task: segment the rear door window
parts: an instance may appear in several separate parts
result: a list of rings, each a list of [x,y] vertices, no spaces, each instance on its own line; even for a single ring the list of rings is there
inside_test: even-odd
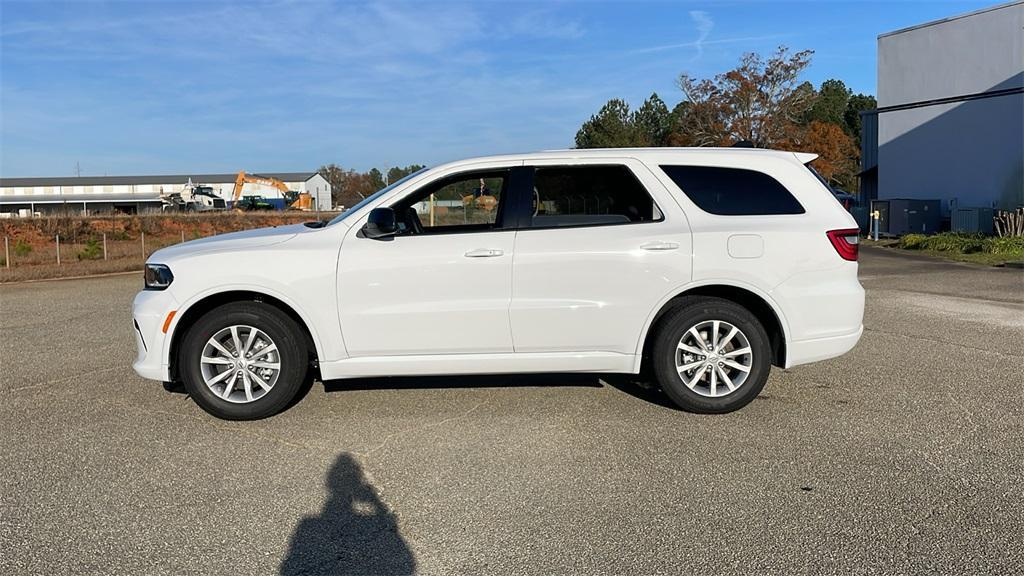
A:
[[[734,168],[699,166],[662,165],[661,168],[692,202],[706,212],[718,215],[772,215],[803,214],[805,210],[791,193],[779,182],[769,175],[758,171]]]
[[[658,221],[662,219],[662,214],[647,191],[629,168],[623,165],[583,165],[571,166],[539,167],[534,172],[531,227],[538,228],[588,226],[624,224]]]

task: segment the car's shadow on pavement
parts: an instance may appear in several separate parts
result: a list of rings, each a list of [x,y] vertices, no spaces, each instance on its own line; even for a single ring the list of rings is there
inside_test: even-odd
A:
[[[641,400],[663,407],[678,409],[663,393],[660,388],[642,375],[616,374],[542,373],[537,374],[475,375],[360,378],[323,381],[324,388],[327,393],[354,391],[404,389],[428,389],[546,387],[581,387],[600,388],[606,385]]]
[[[657,406],[677,411],[682,410],[667,397],[658,385],[654,383],[653,377],[645,376],[641,374],[603,374],[600,380],[619,391]]]
[[[288,551],[280,567],[280,575],[288,576],[323,574],[340,575],[401,575],[414,573],[416,568],[414,555],[399,531],[395,517],[380,500],[364,475],[361,467],[352,455],[343,453],[336,459],[326,479],[329,496],[318,516],[303,518],[292,535]]]
[[[335,393],[355,391],[421,389],[448,389],[538,387],[581,387],[600,388],[606,385],[640,400],[668,409],[680,410],[653,382],[651,377],[633,374],[589,374],[567,373],[533,374],[393,377],[359,378],[323,381],[323,385],[326,393]],[[299,392],[289,406],[299,403],[306,395],[314,383],[312,370]],[[180,383],[164,383],[165,390],[173,393],[188,394]]]

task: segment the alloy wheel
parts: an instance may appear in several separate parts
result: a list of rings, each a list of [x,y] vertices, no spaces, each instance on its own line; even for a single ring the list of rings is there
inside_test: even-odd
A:
[[[273,340],[263,331],[248,325],[233,325],[216,332],[205,344],[200,359],[200,370],[205,384],[218,398],[233,403],[249,403],[260,399],[272,389],[281,372],[281,356]]]
[[[685,386],[695,393],[708,397],[721,397],[732,393],[741,387],[748,377],[753,365],[753,355],[749,340],[739,328],[728,322],[721,320],[707,320],[690,327],[679,340],[675,354],[675,363],[677,371]]]

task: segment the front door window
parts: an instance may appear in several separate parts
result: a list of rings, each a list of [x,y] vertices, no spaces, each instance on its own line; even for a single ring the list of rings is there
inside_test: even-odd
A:
[[[394,206],[402,235],[453,233],[490,230],[499,227],[504,198],[507,194],[508,171],[464,173],[447,178],[418,190]]]

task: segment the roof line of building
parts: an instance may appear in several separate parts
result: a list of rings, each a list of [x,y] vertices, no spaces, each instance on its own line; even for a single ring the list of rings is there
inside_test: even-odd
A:
[[[904,103],[882,107],[869,111],[876,114],[894,111],[913,109],[938,105],[956,103],[1003,96],[1020,94],[1024,94],[1024,86],[1004,89],[987,91],[977,93]]]
[[[153,184],[169,184],[184,183],[191,179],[194,184],[225,183],[235,182],[238,173],[216,174],[194,174],[115,176],[81,176],[59,177],[20,177],[0,178],[0,187],[21,187],[61,185],[65,186],[86,185]],[[259,172],[250,174],[273,177],[285,181],[300,181],[304,182],[315,176],[319,172],[311,171],[309,172]]]
[[[903,33],[914,30],[932,26],[993,11],[1024,4],[1024,0],[1014,0],[1004,3],[976,10],[966,13],[923,23],[899,29],[881,34],[877,36],[878,39]]]

